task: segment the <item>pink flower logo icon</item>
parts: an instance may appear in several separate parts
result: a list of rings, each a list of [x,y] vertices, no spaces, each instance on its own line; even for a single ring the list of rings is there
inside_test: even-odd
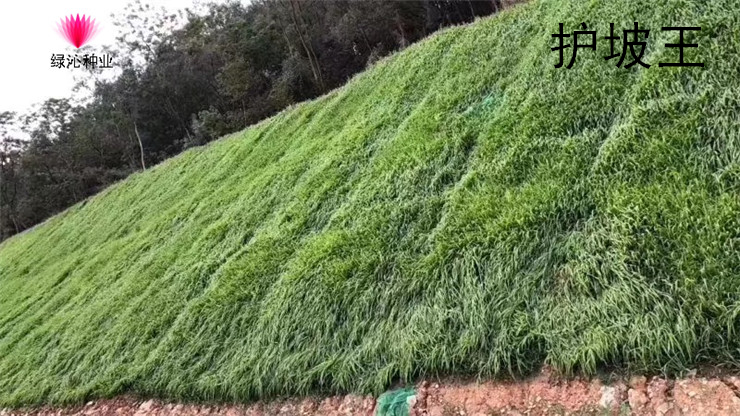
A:
[[[90,40],[98,31],[98,26],[95,20],[88,16],[83,15],[81,19],[78,13],[77,16],[72,15],[59,20],[61,21],[57,25],[59,33],[69,42],[78,49]]]

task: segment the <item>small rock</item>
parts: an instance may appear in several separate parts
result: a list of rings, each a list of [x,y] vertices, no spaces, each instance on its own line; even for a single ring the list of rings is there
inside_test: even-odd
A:
[[[669,388],[668,381],[665,379],[657,377],[654,377],[650,382],[647,388],[648,395],[653,403],[662,403],[667,401],[668,397],[667,397]]]
[[[726,379],[726,380],[733,388],[733,389],[737,391],[740,390],[740,378],[739,378],[735,376],[732,376]]]
[[[139,410],[145,411],[149,411],[153,408],[154,404],[154,400],[149,400],[143,403],[139,406]]]
[[[318,403],[315,401],[311,399],[305,399],[300,405],[299,410],[299,414],[304,415],[313,414],[318,408]]]
[[[664,415],[668,413],[671,409],[672,407],[670,403],[665,402],[656,408],[656,411],[657,415]]]
[[[647,380],[645,376],[635,376],[630,379],[629,384],[630,388],[641,390],[646,390]]]
[[[599,403],[602,408],[611,409],[614,405],[616,401],[616,392],[617,394],[616,388],[609,386],[601,386],[601,397]]]
[[[630,389],[628,392],[628,403],[630,407],[633,411],[638,411],[644,407],[649,401],[647,395],[642,391],[635,389]]]

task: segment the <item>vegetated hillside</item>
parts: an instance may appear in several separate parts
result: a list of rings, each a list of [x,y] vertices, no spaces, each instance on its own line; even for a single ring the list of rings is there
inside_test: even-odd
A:
[[[533,2],[469,26],[448,30],[377,65],[341,89],[202,148],[198,148],[133,177],[0,246],[0,403],[9,405],[42,401],[65,402],[124,392],[199,399],[236,399],[324,390],[380,391],[393,380],[443,373],[516,374],[546,363],[564,371],[594,372],[601,365],[618,365],[634,370],[676,370],[702,361],[733,363],[739,358],[740,260],[740,76],[740,14],[733,1],[607,1],[556,0]],[[653,67],[615,68],[616,59],[607,62],[609,21],[618,29],[633,27],[634,21],[651,30],[644,60]],[[556,69],[552,35],[562,21],[569,32],[584,22],[599,30],[598,54],[583,49],[573,69]],[[678,32],[662,32],[661,26],[702,26],[685,39],[701,46],[686,50],[686,62],[705,62],[706,68],[659,68],[657,62],[676,62],[679,51],[662,45],[678,42]]]

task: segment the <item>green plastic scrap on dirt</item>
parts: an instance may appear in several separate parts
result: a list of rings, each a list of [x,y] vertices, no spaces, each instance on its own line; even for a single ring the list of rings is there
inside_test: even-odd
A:
[[[411,407],[410,399],[415,396],[416,392],[414,388],[405,388],[383,393],[378,399],[378,403],[376,412],[376,416],[409,416]]]

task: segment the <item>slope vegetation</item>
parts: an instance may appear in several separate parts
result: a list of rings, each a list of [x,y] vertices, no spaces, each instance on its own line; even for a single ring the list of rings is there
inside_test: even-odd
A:
[[[202,400],[234,400],[317,391],[379,391],[394,380],[441,374],[518,374],[547,363],[564,372],[593,372],[605,365],[638,370],[678,370],[700,362],[734,363],[740,356],[740,196],[740,14],[734,1],[542,0],[469,25],[448,30],[383,61],[338,90],[204,147],[195,149],[122,182],[0,246],[0,404],[61,403],[125,392]],[[644,59],[651,67],[616,68],[604,39],[611,21],[617,30],[632,28],[635,21],[651,30]],[[598,53],[582,49],[573,69],[556,69],[552,35],[562,21],[569,33],[583,22],[599,31]],[[701,26],[701,32],[687,32],[686,41],[701,45],[686,51],[686,62],[705,62],[706,68],[659,68],[657,62],[676,62],[679,51],[663,45],[678,42],[678,32],[660,31],[661,26]]]

